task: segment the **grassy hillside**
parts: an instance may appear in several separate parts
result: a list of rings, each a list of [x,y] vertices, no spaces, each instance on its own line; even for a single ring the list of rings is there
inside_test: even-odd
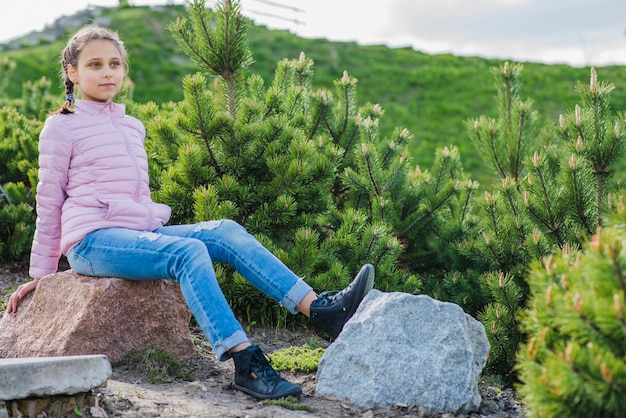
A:
[[[462,122],[483,114],[495,115],[493,98],[495,94],[490,68],[499,65],[502,61],[470,57],[458,57],[447,54],[429,55],[408,48],[392,49],[382,46],[363,46],[349,42],[332,42],[322,39],[303,39],[283,31],[271,31],[264,27],[250,26],[250,46],[255,59],[251,71],[260,75],[268,82],[272,79],[276,62],[283,58],[297,58],[302,51],[315,61],[315,87],[333,89],[333,80],[340,78],[344,70],[359,79],[359,101],[378,103],[386,110],[380,126],[382,134],[389,134],[395,126],[408,128],[415,136],[409,148],[416,164],[429,168],[435,148],[455,144],[460,149],[466,171],[478,181],[489,180],[481,170],[482,165],[469,141]],[[146,7],[105,8],[94,14],[93,19],[118,31],[130,50],[131,77],[135,84],[134,98],[137,102],[178,100],[182,98],[180,83],[182,75],[197,71],[178,48],[165,26],[177,17],[185,15],[184,7],[179,5],[154,8]],[[532,98],[542,121],[556,121],[560,113],[573,108],[579,98],[574,88],[577,82],[588,83],[590,68],[574,68],[569,66],[525,63],[523,96]],[[20,97],[22,82],[43,77],[57,77],[59,54],[69,34],[76,28],[69,28],[58,40],[34,46],[22,45],[17,49],[0,52],[0,60],[4,55],[20,65],[13,75],[8,93],[11,97]],[[597,68],[599,80],[616,84],[613,100],[614,109],[626,110],[626,74],[620,66]]]

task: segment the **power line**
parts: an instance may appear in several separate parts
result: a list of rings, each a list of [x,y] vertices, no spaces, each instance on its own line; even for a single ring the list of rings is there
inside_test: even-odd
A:
[[[286,21],[298,25],[302,25],[306,23],[295,18],[289,17],[281,13],[275,13],[267,11],[262,11],[248,8],[243,4],[249,2],[241,0],[240,3],[245,15],[250,15],[261,16]],[[275,1],[269,0],[249,0],[264,4],[271,7],[290,10],[300,14],[306,11],[300,8]],[[218,1],[207,1],[206,4],[215,9]]]
[[[284,17],[284,16],[271,13],[263,12],[250,9],[248,9],[247,12],[250,13],[262,16],[274,18],[290,22],[297,24],[304,24],[304,22],[298,21],[300,20]]]
[[[276,7],[292,10],[296,12],[305,12],[305,10],[289,5],[285,5],[285,4],[273,1],[267,0],[251,0],[261,3]]]
[[[247,14],[251,14],[257,16],[267,17],[284,21],[299,25],[305,24],[306,23],[291,16],[288,16],[282,11],[287,10],[297,13],[301,13],[306,11],[297,7],[274,0],[249,0],[254,1],[268,7],[263,7],[263,11],[256,8],[250,9],[242,5],[244,7]],[[282,9],[275,12],[273,9]]]

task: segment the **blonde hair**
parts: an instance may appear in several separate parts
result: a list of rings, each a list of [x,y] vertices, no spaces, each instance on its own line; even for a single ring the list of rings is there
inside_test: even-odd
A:
[[[73,113],[72,106],[75,83],[69,78],[68,65],[72,65],[72,67],[77,68],[79,55],[86,44],[93,40],[108,40],[114,43],[121,55],[126,72],[127,70],[127,52],[123,42],[122,42],[117,33],[107,28],[94,24],[90,24],[81,29],[70,38],[61,55],[62,78],[65,89],[66,100],[57,113]]]

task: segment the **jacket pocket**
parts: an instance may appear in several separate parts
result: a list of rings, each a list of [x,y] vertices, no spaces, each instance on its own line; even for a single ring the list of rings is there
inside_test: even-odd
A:
[[[103,202],[107,207],[107,212],[104,219],[111,221],[118,220],[122,220],[126,221],[134,219],[143,220],[147,219],[150,215],[150,211],[149,208],[139,203],[132,201],[111,200],[107,202]]]

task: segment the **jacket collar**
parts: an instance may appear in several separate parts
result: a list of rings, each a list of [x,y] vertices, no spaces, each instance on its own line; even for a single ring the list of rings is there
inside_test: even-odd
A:
[[[115,117],[125,117],[125,105],[112,102],[104,103],[92,101],[87,100],[77,99],[74,106],[76,111],[80,113],[85,113],[93,115],[109,114]]]

